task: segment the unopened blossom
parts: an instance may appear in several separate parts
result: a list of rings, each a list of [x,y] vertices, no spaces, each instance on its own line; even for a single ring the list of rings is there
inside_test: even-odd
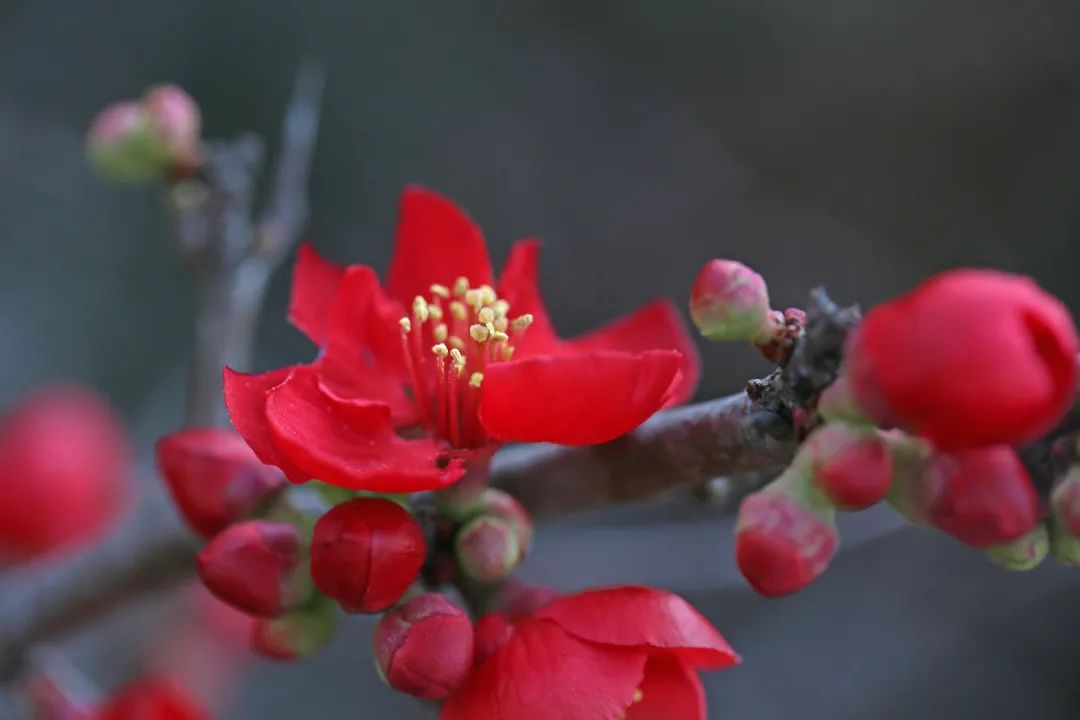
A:
[[[667,302],[655,302],[601,329],[570,340],[559,339],[552,327],[538,291],[538,242],[528,240],[515,245],[501,275],[496,279],[482,234],[475,224],[447,199],[421,188],[408,188],[403,195],[394,256],[384,285],[368,266],[338,267],[321,258],[308,245],[301,249],[294,275],[289,319],[321,348],[316,361],[255,375],[225,372],[225,397],[234,425],[264,462],[278,466],[296,483],[314,477],[337,486],[381,492],[408,492],[444,488],[461,478],[465,461],[504,441],[546,441],[574,445],[604,442],[630,431],[659,409],[689,399],[697,382],[698,356],[675,309]],[[402,437],[398,428],[413,428]]]
[[[698,328],[708,339],[722,341],[747,341],[766,345],[784,324],[771,310],[766,283],[759,274],[740,262],[722,259],[715,259],[706,263],[699,272],[691,291],[690,302],[691,317]]]
[[[381,675],[392,688],[422,699],[437,700],[445,698],[458,688],[472,669],[474,640],[472,623],[464,611],[441,594],[427,593],[409,599],[385,614],[375,629],[373,644],[376,663]]]
[[[217,534],[197,555],[199,575],[206,587],[221,600],[252,615],[275,616],[297,606],[307,595],[306,574],[300,562],[301,543],[298,531],[290,524],[260,520],[252,520],[236,524]]]
[[[840,509],[849,510],[865,509],[883,500],[889,491],[892,469],[888,450],[873,428],[839,422],[826,424],[813,432],[799,453],[807,455],[814,480],[826,497]]]
[[[263,657],[268,659],[288,662],[303,659],[322,649],[334,639],[338,621],[338,614],[333,604],[325,599],[316,597],[313,601],[301,608],[278,617],[261,617],[256,619],[251,628],[250,645],[252,650]]]

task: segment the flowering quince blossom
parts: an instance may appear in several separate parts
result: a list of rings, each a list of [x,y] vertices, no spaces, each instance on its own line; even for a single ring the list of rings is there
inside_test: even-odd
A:
[[[476,627],[475,669],[462,686],[444,703],[440,720],[638,720],[705,720],[705,697],[696,671],[727,668],[741,660],[712,625],[680,597],[656,589],[628,586],[593,590],[560,598],[524,616],[486,615]]]
[[[92,720],[210,720],[209,714],[188,698],[186,693],[171,682],[163,678],[147,677],[138,680],[121,689],[91,715]]]
[[[316,478],[341,487],[381,492],[408,492],[449,487],[464,473],[464,461],[504,441],[552,442],[570,445],[601,443],[627,433],[663,407],[684,402],[692,395],[698,376],[697,352],[672,304],[659,300],[610,325],[571,340],[561,340],[553,330],[538,291],[538,242],[517,242],[499,279],[494,277],[484,238],[475,224],[448,199],[414,186],[403,193],[394,254],[384,286],[371,267],[359,265],[340,268],[319,257],[311,247],[302,247],[294,272],[289,320],[322,349],[314,362],[255,375],[225,371],[225,397],[234,425],[262,461],[280,467],[294,483]],[[425,432],[400,435],[395,431],[420,425]]]

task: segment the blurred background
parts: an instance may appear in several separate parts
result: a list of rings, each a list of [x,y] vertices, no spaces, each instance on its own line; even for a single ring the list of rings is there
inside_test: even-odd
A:
[[[192,287],[170,248],[160,189],[110,186],[95,177],[83,157],[83,132],[100,107],[162,81],[177,82],[200,100],[208,137],[229,137],[250,130],[275,140],[295,70],[302,59],[320,60],[329,73],[312,186],[311,239],[328,257],[387,266],[397,195],[407,182],[421,182],[456,199],[485,229],[498,262],[515,238],[544,238],[543,285],[558,330],[573,335],[661,294],[683,301],[700,262],[717,255],[738,258],[763,272],[778,307],[802,304],[810,287],[823,283],[838,301],[874,304],[939,269],[965,263],[1025,272],[1080,311],[1080,5],[1073,0],[746,1],[548,0],[421,2],[142,0],[3,0],[0,17],[0,404],[9,405],[29,388],[55,378],[79,379],[102,390],[131,424],[142,458],[156,437],[181,423],[185,354],[191,342]],[[951,540],[902,525],[887,509],[844,519],[842,552],[824,579],[796,597],[770,602],[743,586],[731,558],[731,520],[685,501],[576,517],[543,529],[524,576],[566,590],[603,583],[652,583],[683,593],[715,621],[746,660],[738,669],[705,677],[712,718],[1080,718],[1080,575],[1049,563],[1026,575],[1003,572]],[[295,667],[256,662],[225,719],[424,717],[418,704],[385,688],[371,668],[368,623],[359,619],[324,654]],[[278,272],[259,333],[258,370],[309,356],[307,341],[284,321],[288,272]],[[768,368],[745,347],[708,345],[701,398],[734,392]],[[95,678],[110,684],[120,672],[115,644],[84,642],[73,656]],[[0,579],[0,594],[17,593],[16,581]]]

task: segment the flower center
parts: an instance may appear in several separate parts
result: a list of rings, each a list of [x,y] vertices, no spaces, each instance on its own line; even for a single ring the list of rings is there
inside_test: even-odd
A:
[[[430,297],[416,296],[413,302],[411,315],[400,319],[402,342],[414,397],[424,426],[431,432],[459,448],[483,447],[489,439],[477,416],[485,369],[492,364],[510,360],[514,352],[514,342],[534,320],[530,313],[510,319],[508,302],[499,297],[489,284],[472,289],[467,278],[459,276],[452,288],[437,284],[430,286]]]

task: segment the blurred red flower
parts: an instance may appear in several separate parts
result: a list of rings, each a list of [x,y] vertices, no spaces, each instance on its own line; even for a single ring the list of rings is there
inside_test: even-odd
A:
[[[131,454],[124,426],[105,400],[88,388],[75,385],[62,385],[34,391],[9,410],[0,425],[0,562],[22,562],[92,540],[102,533],[120,512],[127,496]]]
[[[195,703],[177,686],[164,678],[146,677],[131,683],[118,691],[96,711],[92,720],[209,720],[209,714]]]
[[[741,661],[717,630],[682,598],[656,589],[626,586],[588,591],[558,599],[529,615],[517,619],[488,615],[477,624],[476,668],[461,688],[446,701],[440,717],[444,720],[592,720],[599,718],[626,718],[630,720],[705,720],[705,697],[696,671],[722,669]]]
[[[314,362],[254,375],[225,371],[225,398],[234,424],[262,461],[281,467],[293,482],[303,482],[313,477],[341,487],[384,492],[407,492],[446,487],[461,477],[463,456],[500,441],[546,441],[572,445],[605,442],[630,431],[660,408],[688,400],[698,380],[698,355],[673,305],[659,300],[604,328],[568,341],[556,337],[538,291],[538,242],[526,241],[516,244],[500,278],[495,280],[484,238],[474,223],[447,199],[421,188],[408,188],[403,195],[394,255],[384,288],[372,268],[358,264],[342,269],[320,258],[310,246],[301,249],[294,276],[289,319],[323,349]],[[394,430],[419,424],[425,432],[402,437]]]

